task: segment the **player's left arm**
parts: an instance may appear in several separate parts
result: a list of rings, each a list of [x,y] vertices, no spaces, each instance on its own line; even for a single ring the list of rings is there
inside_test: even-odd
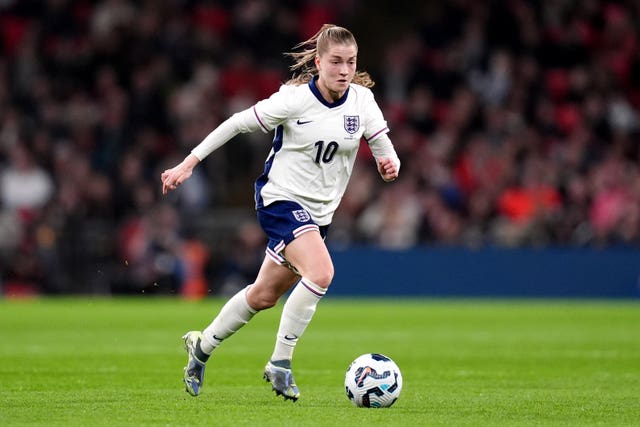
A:
[[[376,161],[377,168],[383,180],[387,182],[394,181],[398,176],[400,168],[400,162],[392,143],[387,134],[389,131],[386,121],[381,110],[375,100],[372,90],[366,89],[364,93],[364,103],[363,107],[365,120],[365,131],[363,135]]]
[[[398,178],[400,167],[400,161],[396,153],[391,141],[387,135],[383,134],[378,137],[374,140],[369,142],[369,146],[376,160],[377,168],[384,181],[389,182],[393,181]]]

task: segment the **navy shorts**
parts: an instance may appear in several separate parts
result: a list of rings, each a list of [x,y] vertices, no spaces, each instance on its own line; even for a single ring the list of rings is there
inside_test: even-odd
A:
[[[329,226],[318,226],[313,220],[309,212],[297,203],[290,201],[278,201],[266,206],[257,209],[257,215],[259,223],[269,239],[266,251],[267,255],[277,264],[292,267],[287,261],[281,253],[286,245],[302,234],[306,232],[315,230],[320,232],[321,236],[324,240]]]

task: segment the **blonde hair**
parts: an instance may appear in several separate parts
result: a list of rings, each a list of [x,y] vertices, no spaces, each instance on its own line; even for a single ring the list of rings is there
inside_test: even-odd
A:
[[[357,46],[356,40],[351,32],[345,28],[330,24],[324,24],[318,32],[309,39],[296,45],[293,49],[302,49],[296,52],[288,52],[284,54],[294,59],[294,63],[290,68],[294,74],[285,84],[298,85],[308,83],[317,73],[317,69],[315,63],[315,57],[324,54],[329,48],[330,44],[344,44]],[[369,88],[373,87],[375,83],[367,72],[363,71],[356,71],[352,82]]]

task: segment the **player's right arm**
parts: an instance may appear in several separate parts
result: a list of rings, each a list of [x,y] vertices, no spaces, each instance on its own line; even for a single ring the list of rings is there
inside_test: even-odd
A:
[[[259,102],[252,107],[234,114],[222,123],[204,138],[181,163],[170,169],[165,170],[161,175],[162,187],[163,194],[167,194],[169,190],[174,190],[183,182],[190,177],[196,165],[214,151],[219,148],[239,133],[252,132],[259,129],[265,132],[270,131],[286,117],[285,93],[290,91],[284,85],[280,90],[267,99]]]
[[[251,132],[259,128],[259,125],[254,117],[254,109],[252,108],[234,114],[222,123],[205,137],[203,141],[195,147],[187,157],[180,163],[174,167],[166,170],[161,174],[162,188],[162,193],[166,195],[169,190],[175,190],[179,185],[190,177],[196,165],[214,151],[223,145],[239,133]]]
[[[254,117],[254,110],[251,108],[234,114],[222,123],[204,138],[202,142],[196,146],[184,160],[173,168],[165,170],[161,175],[162,187],[163,194],[167,194],[168,190],[175,190],[179,185],[190,177],[195,166],[215,150],[223,145],[239,133],[251,132],[259,128],[259,125]]]
[[[255,107],[242,111],[234,114],[205,137],[203,141],[196,146],[191,152],[182,162],[170,169],[165,170],[161,175],[162,187],[162,193],[167,194],[169,190],[175,190],[179,185],[190,177],[196,165],[214,151],[219,148],[235,136],[240,133],[252,132],[261,128],[259,121],[256,116]]]

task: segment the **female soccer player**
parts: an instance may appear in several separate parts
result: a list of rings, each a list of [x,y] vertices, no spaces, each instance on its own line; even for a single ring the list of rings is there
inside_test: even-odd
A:
[[[284,305],[273,353],[265,368],[264,378],[271,383],[276,394],[295,401],[301,396],[291,371],[291,361],[296,344],[314,315],[319,300],[325,295],[334,275],[334,268],[324,238],[333,215],[342,197],[351,174],[361,138],[366,140],[376,160],[378,170],[383,180],[392,181],[398,177],[400,162],[389,138],[387,125],[370,89],[374,84],[367,73],[356,71],[358,47],[352,33],[343,27],[325,25],[311,38],[295,47],[301,50],[290,54],[296,63],[290,68],[298,73],[269,98],[258,102],[253,107],[235,114],[218,126],[179,164],[161,174],[163,194],[175,189],[190,177],[195,166],[212,152],[239,133],[261,130],[266,133],[275,130],[272,148],[266,161],[264,171],[255,184],[255,198],[258,220],[268,237],[266,255],[255,281],[229,299],[209,326],[202,331],[189,331],[183,337],[188,355],[188,363],[184,370],[184,380],[188,394],[198,396],[203,385],[205,365],[213,350],[243,326],[259,311],[273,307],[282,295],[296,285]]]

